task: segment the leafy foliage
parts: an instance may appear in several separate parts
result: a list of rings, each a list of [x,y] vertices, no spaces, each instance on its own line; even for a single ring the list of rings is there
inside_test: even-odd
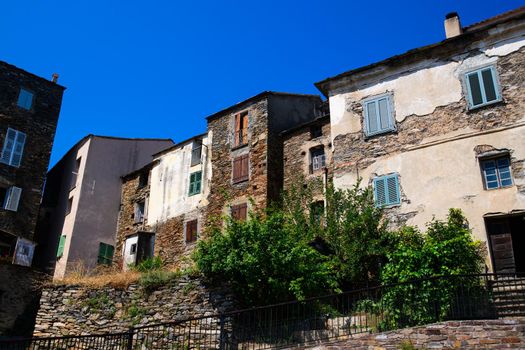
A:
[[[158,256],[154,256],[156,257],[149,258],[142,261],[138,264],[135,266],[131,266],[131,268],[135,271],[142,272],[146,272],[158,270],[162,269],[163,265],[163,263],[160,257]]]

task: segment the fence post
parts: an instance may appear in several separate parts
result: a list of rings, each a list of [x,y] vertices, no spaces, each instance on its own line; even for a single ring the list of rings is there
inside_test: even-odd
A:
[[[221,313],[219,317],[220,318],[219,322],[220,326],[219,341],[219,350],[223,350],[226,348],[226,344],[225,323],[225,318],[224,314]]]
[[[134,330],[133,326],[128,329],[128,338],[126,350],[132,350],[133,348]]]

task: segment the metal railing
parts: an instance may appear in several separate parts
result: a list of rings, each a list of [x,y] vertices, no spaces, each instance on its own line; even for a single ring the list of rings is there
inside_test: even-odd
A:
[[[43,338],[20,340],[0,340],[0,350],[37,349],[41,350],[70,349],[145,349],[268,349],[288,347],[350,337],[356,334],[380,332],[448,320],[492,319],[509,316],[525,316],[525,279],[516,274],[481,274],[475,275],[441,276],[357,290],[300,301],[296,301],[165,323],[133,328],[124,333],[90,336]]]

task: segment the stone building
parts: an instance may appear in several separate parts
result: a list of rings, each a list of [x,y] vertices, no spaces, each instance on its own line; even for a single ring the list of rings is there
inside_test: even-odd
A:
[[[312,120],[289,129],[282,132],[281,136],[283,140],[283,161],[284,169],[283,185],[284,190],[290,189],[294,185],[311,187],[312,194],[315,201],[312,205],[317,206],[321,209],[324,208],[324,190],[328,182],[331,181],[331,175],[330,166],[332,162],[332,152],[330,132],[330,118],[328,112],[328,106],[325,102],[320,110],[319,116]]]
[[[0,141],[2,145],[0,161],[0,260],[31,267],[35,247],[34,236],[41,197],[59,115],[64,88],[56,83],[57,76],[51,81],[37,76],[4,62],[0,61]]]
[[[39,264],[46,270],[54,273],[54,278],[61,278],[78,263],[90,270],[100,264],[112,264],[121,193],[121,176],[143,167],[151,161],[152,155],[173,145],[173,141],[169,139],[134,139],[87,135],[71,148],[57,164],[49,171],[38,224],[37,237],[40,247],[38,257]]]
[[[115,263],[124,269],[154,255],[160,257],[165,264],[183,266],[186,258],[192,250],[203,227],[204,212],[206,208],[210,175],[209,138],[207,134],[201,134],[179,143],[154,155],[153,161],[142,168],[123,177],[122,182],[122,200],[117,231]]]
[[[244,219],[251,209],[264,209],[270,202],[278,200],[283,186],[283,145],[281,132],[314,119],[320,114],[321,100],[318,95],[306,95],[272,92],[267,91],[259,94],[207,117],[209,134],[211,139],[212,168],[207,213],[207,222],[210,223],[223,215],[230,215],[236,219]]]
[[[525,8],[521,8],[462,28],[456,13],[448,14],[445,21],[446,39],[438,43],[419,48],[324,80],[315,84],[329,100],[334,182],[336,187],[347,188],[355,184],[359,177],[363,179],[362,185],[373,185],[377,205],[385,207],[394,224],[411,224],[423,228],[433,217],[444,218],[451,207],[460,208],[466,215],[476,238],[486,242],[491,256],[486,262],[495,272],[525,270],[525,138]]]

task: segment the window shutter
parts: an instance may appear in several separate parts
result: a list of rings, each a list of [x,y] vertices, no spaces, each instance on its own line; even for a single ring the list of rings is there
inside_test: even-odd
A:
[[[191,175],[190,173],[190,178],[189,191],[189,195],[192,195],[194,193],[194,189],[195,181],[194,179],[195,177],[193,172]]]
[[[17,132],[16,140],[14,146],[11,162],[11,165],[16,167],[20,166],[23,152],[26,139],[26,135],[25,134],[21,132]]]
[[[380,207],[385,205],[386,203],[386,189],[385,178],[382,177],[374,179],[374,188],[375,192],[376,206]]]
[[[389,115],[388,98],[385,97],[378,100],[379,121],[380,129],[383,130],[389,129],[391,127],[391,123]]]
[[[195,172],[195,183],[194,187],[195,193],[200,193],[201,191],[201,186],[202,174],[201,172],[197,172],[196,174]]]
[[[7,193],[5,202],[4,207],[7,210],[13,211],[17,211],[21,194],[22,190],[21,188],[13,186],[9,188]]]
[[[400,203],[400,195],[397,175],[392,175],[394,176],[391,176],[386,179],[387,185],[387,191],[388,193],[387,202],[389,205],[396,204]]]
[[[368,135],[376,133],[378,130],[377,115],[376,104],[375,100],[370,102],[366,103],[365,108],[365,120],[366,118],[365,127],[366,127],[365,132]]]
[[[11,162],[11,158],[13,150],[15,144],[16,136],[17,132],[14,130],[10,128],[8,128],[4,142],[3,149],[1,157],[1,161],[6,164],[10,164]]]
[[[35,247],[35,243],[28,240],[19,237],[16,244],[14,261],[13,263],[18,265],[25,266],[31,266],[32,261]]]
[[[241,159],[241,166],[242,164],[241,171],[241,177],[243,180],[248,178],[249,170],[249,155],[247,154],[242,157]]]
[[[241,126],[241,116],[240,114],[236,114],[235,117],[235,127],[234,138],[235,142],[234,145],[236,146],[240,144],[240,140],[239,133]]]
[[[56,257],[59,258],[63,256],[64,248],[65,247],[66,235],[62,235],[60,238],[60,239],[57,251]]]

